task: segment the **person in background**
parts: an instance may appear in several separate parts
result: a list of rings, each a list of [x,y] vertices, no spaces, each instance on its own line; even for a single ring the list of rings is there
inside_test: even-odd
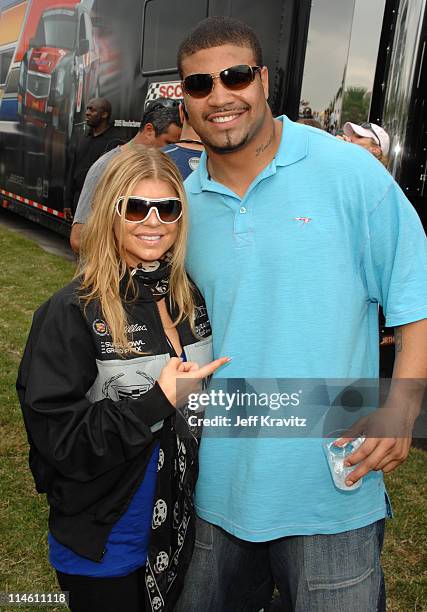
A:
[[[388,164],[388,156],[390,145],[390,138],[386,131],[378,125],[368,122],[363,123],[359,125],[351,122],[346,122],[343,127],[344,136],[338,136],[344,140],[359,145],[371,152],[386,168]],[[385,328],[385,321],[382,308],[380,306],[379,311],[380,329],[382,349],[381,358],[381,376],[387,378],[391,376],[393,368],[394,356],[394,352],[393,348],[394,341],[393,330]],[[385,340],[392,341],[393,344],[384,347]]]
[[[123,150],[141,145],[156,147],[162,147],[179,139],[181,132],[181,124],[177,101],[167,98],[158,98],[148,104],[143,114],[138,132],[130,142],[118,145],[103,155],[92,165],[87,173],[79,198],[73,221],[70,237],[70,246],[77,255],[80,247],[81,231],[90,213],[93,196],[99,180],[110,160]]]
[[[357,144],[368,150],[385,166],[387,166],[388,156],[390,145],[390,139],[388,134],[383,128],[376,124],[368,122],[363,123],[360,125],[350,122],[346,122],[343,127],[343,131],[344,135],[343,140]]]
[[[89,128],[88,133],[78,135],[72,142],[69,161],[69,168],[64,193],[64,206],[63,210],[65,218],[69,220],[73,218],[84,182],[89,169],[96,160],[113,146],[113,142],[118,140],[118,133],[113,127],[110,122],[112,110],[110,102],[104,98],[96,98],[89,101],[85,115],[86,124]]]
[[[169,98],[160,97],[149,102],[146,106],[141,119],[141,124],[137,136],[131,142],[138,144],[160,148],[177,141],[181,137],[182,123],[179,112],[179,101]]]
[[[83,239],[79,275],[36,311],[18,374],[17,387],[30,446],[30,464],[38,493],[46,493],[50,508],[48,541],[50,564],[55,568],[61,590],[69,591],[71,612],[115,612],[172,611],[192,553],[194,538],[193,490],[197,474],[197,441],[177,407],[181,407],[187,396],[206,377],[227,362],[227,358],[211,361],[210,327],[201,295],[187,276],[184,266],[188,223],[188,211],[181,176],[169,158],[157,149],[126,150],[112,158],[95,192],[94,209]]]
[[[204,147],[198,136],[191,126],[188,121],[188,116],[184,104],[181,103],[179,107],[180,118],[183,126],[180,139],[173,145],[163,148],[163,151],[168,154],[177,166],[184,180],[193,171],[197,168]]]
[[[301,118],[306,119],[314,119],[312,109],[309,107],[307,106],[303,108]]]
[[[321,122],[319,122],[313,118],[301,118],[297,120],[297,123],[308,125],[312,127],[323,130],[324,129],[320,123]]]
[[[249,427],[231,428],[236,434],[201,435],[199,476],[196,489],[196,544],[184,590],[175,612],[256,612],[268,602],[275,582],[285,609],[294,612],[372,612],[385,610],[384,584],[380,562],[385,517],[391,515],[383,477],[406,459],[410,448],[412,427],[421,405],[427,373],[427,242],[419,217],[391,175],[360,147],[350,146],[322,131],[298,124],[283,116],[274,119],[268,105],[269,75],[258,39],[252,27],[228,17],[211,17],[199,23],[180,45],[177,62],[190,123],[205,145],[198,168],[184,181],[191,214],[186,268],[205,298],[212,329],[214,354],[233,357],[225,372],[229,379],[263,379],[273,390],[293,388],[288,379],[303,379],[307,385],[299,405],[304,412],[306,399],[315,389],[319,378],[344,381],[378,377],[378,303],[384,306],[388,325],[395,327],[397,355],[384,419],[405,417],[404,427],[382,437],[371,428],[376,424],[367,419],[362,430],[366,439],[348,458],[347,491],[335,488],[322,445],[328,405],[318,414],[318,437],[309,429],[276,428],[274,437],[264,429],[253,436]],[[400,393],[399,379],[420,379],[415,393]],[[226,414],[234,419],[240,408],[235,403]],[[336,439],[336,446],[344,446],[349,439]]]

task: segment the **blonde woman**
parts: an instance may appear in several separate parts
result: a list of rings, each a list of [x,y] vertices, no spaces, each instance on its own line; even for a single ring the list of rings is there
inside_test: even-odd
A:
[[[102,178],[94,198],[92,215],[83,234],[80,271],[76,278],[36,311],[20,369],[17,386],[30,445],[30,464],[38,493],[46,493],[50,507],[49,526],[49,556],[63,591],[69,591],[71,611],[112,612],[125,609],[129,612],[173,609],[192,551],[194,535],[192,494],[197,474],[197,442],[178,410],[177,388],[184,396],[200,381],[228,361],[224,358],[211,362],[210,326],[201,297],[185,273],[184,262],[188,222],[186,198],[179,172],[169,158],[158,150],[141,148],[120,153],[111,161]]]

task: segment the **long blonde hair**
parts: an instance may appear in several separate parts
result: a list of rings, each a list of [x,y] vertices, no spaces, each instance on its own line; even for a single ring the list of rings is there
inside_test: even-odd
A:
[[[114,225],[116,218],[116,202],[120,196],[124,196],[123,210],[124,214],[127,206],[127,198],[133,194],[138,183],[146,178],[165,181],[173,187],[182,203],[183,213],[179,221],[177,238],[171,250],[171,269],[169,285],[169,299],[177,308],[178,313],[174,325],[187,317],[194,332],[194,303],[192,287],[185,271],[185,259],[188,230],[188,207],[181,176],[175,165],[167,155],[157,149],[136,145],[120,152],[110,161],[97,186],[92,203],[92,212],[82,232],[80,255],[80,264],[78,272],[81,282],[81,299],[86,307],[93,301],[99,302],[101,313],[109,328],[113,344],[119,354],[131,350],[129,346],[130,337],[126,332],[128,321],[124,303],[137,297],[137,289],[130,273],[125,258],[124,238],[125,234],[125,215],[119,217],[119,229],[117,239],[114,232]],[[123,289],[124,278],[128,281]]]

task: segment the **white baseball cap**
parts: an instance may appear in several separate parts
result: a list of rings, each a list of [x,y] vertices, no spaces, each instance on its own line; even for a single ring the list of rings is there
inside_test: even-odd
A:
[[[374,139],[381,149],[383,155],[387,155],[390,147],[390,139],[386,131],[377,124],[367,122],[360,125],[348,122],[343,125],[343,131],[345,135],[350,137],[354,133],[362,137]]]

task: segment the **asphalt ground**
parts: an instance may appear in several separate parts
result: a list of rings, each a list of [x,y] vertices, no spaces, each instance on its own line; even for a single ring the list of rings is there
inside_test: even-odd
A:
[[[60,235],[55,232],[44,227],[8,210],[0,208],[0,224],[10,230],[21,234],[35,242],[44,250],[74,262],[75,258],[70,246],[68,239]]]

